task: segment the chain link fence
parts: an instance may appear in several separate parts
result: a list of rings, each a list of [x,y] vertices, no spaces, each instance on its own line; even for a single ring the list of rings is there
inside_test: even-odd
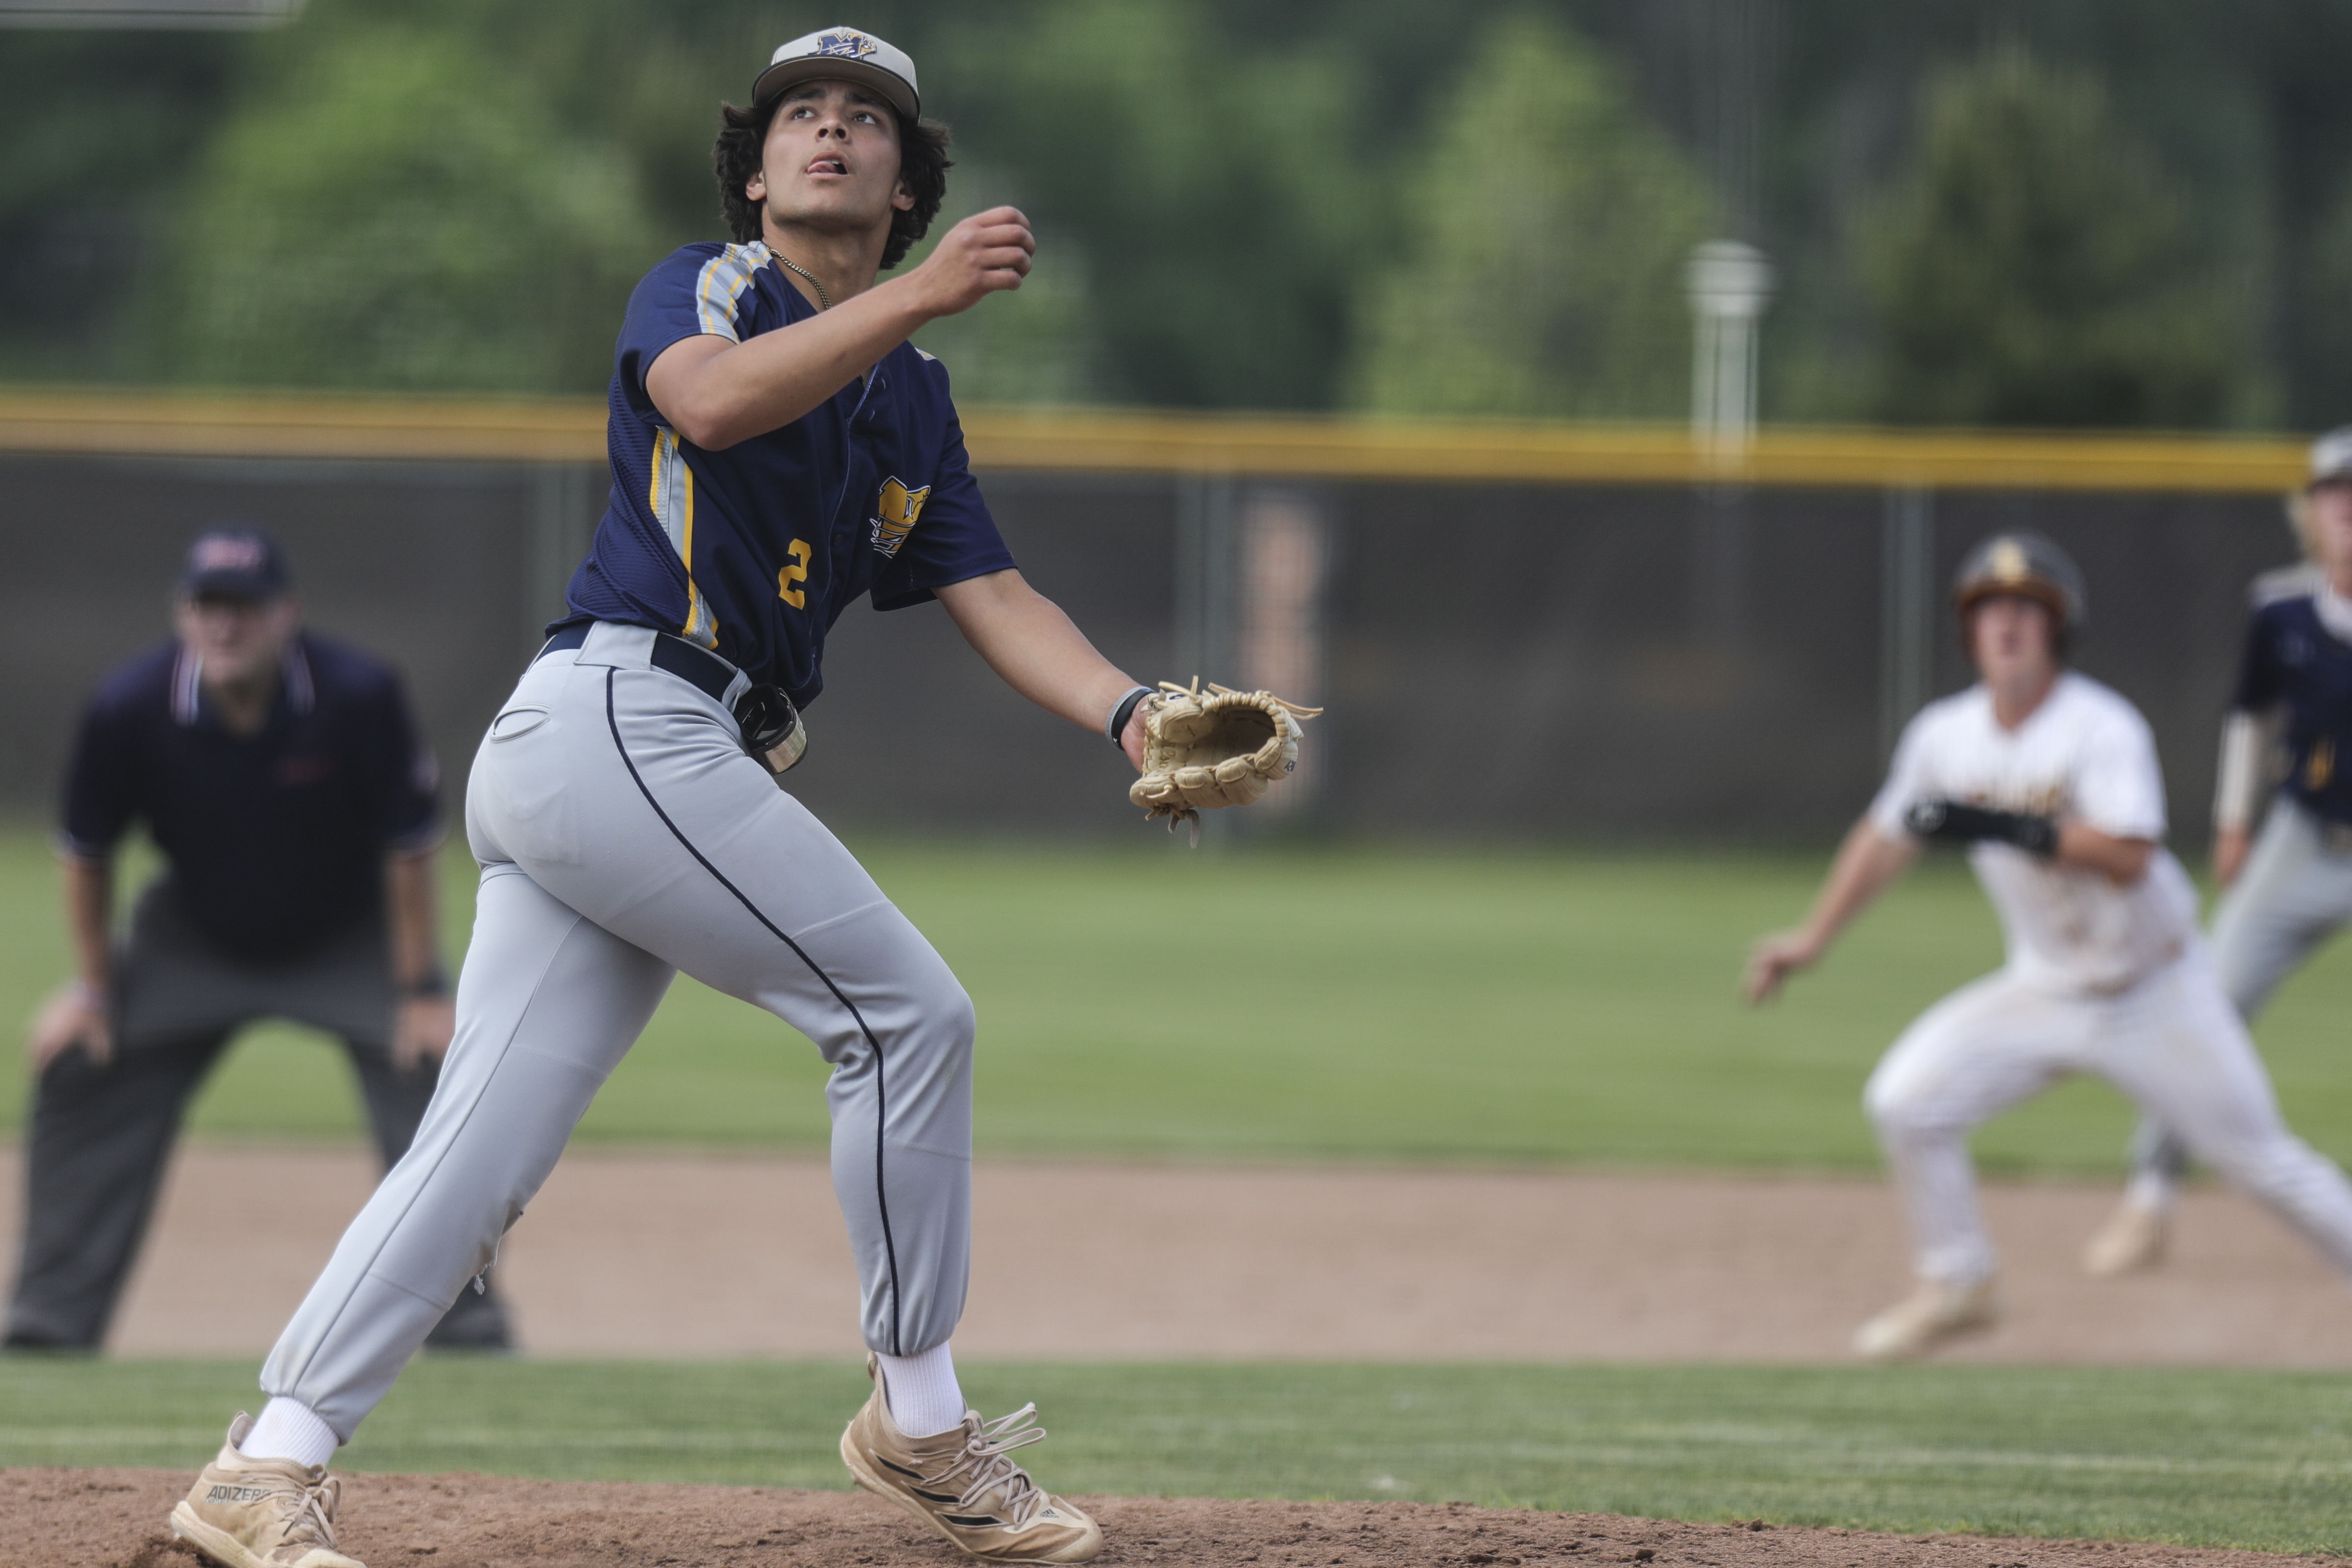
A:
[[[1286,804],[1211,830],[1642,842],[1818,840],[1839,830],[1865,802],[1901,722],[1923,700],[1967,683],[1944,586],[1967,544],[1990,530],[2031,525],[2075,552],[2090,581],[2091,614],[2077,662],[2137,702],[2156,726],[2181,841],[2203,840],[2219,720],[2233,672],[2248,580],[2294,554],[2276,499],[2232,493],[1355,481],[999,469],[982,480],[1024,572],[1139,679],[1205,678],[1327,704]],[[80,701],[107,667],[167,633],[167,606],[179,554],[196,530],[225,518],[257,521],[287,542],[310,624],[395,660],[442,760],[452,816],[476,740],[551,617],[604,502],[604,472],[587,464],[25,456],[0,458],[15,569],[0,581],[0,708],[14,742],[0,754],[0,805],[49,811]],[[835,626],[797,793],[837,826],[929,831],[1134,834],[1121,767],[1094,738],[1028,707],[987,672],[935,605],[880,616],[858,605]]]

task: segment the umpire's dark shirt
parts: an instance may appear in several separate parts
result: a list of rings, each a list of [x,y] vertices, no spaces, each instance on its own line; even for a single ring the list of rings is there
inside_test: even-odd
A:
[[[305,632],[289,650],[278,700],[260,731],[245,738],[229,731],[202,691],[195,659],[175,642],[147,652],[112,672],[97,689],[83,718],[65,789],[62,837],[68,852],[91,860],[108,856],[132,823],[142,820],[169,863],[168,889],[182,912],[226,954],[255,962],[293,958],[382,910],[383,858],[390,851],[427,847],[439,837],[434,763],[415,728],[396,674],[385,664],[350,647]]]

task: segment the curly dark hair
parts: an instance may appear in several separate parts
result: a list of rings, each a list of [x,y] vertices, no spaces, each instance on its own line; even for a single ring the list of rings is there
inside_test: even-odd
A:
[[[899,182],[915,201],[911,210],[894,212],[888,241],[880,264],[885,270],[898,265],[913,244],[923,237],[943,205],[951,138],[948,125],[929,119],[910,120],[892,106],[890,110],[898,123],[902,160]],[[713,163],[720,189],[723,214],[734,239],[744,244],[762,238],[761,207],[744,194],[749,180],[760,171],[764,141],[775,114],[790,94],[780,93],[749,109],[721,103],[722,126],[713,148]]]

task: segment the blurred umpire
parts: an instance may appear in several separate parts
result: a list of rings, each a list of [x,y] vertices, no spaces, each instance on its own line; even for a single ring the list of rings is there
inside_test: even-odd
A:
[[[66,905],[79,975],[43,1005],[27,1040],[37,1084],[28,1133],[27,1223],[5,1341],[12,1349],[94,1350],[101,1343],[146,1224],[186,1104],[236,1031],[261,1017],[286,1017],[340,1037],[358,1074],[378,1152],[387,1167],[407,1149],[432,1093],[453,1028],[453,1008],[437,955],[433,866],[440,834],[433,761],[417,735],[394,672],[368,654],[303,630],[280,547],[255,530],[221,527],[196,539],[187,555],[173,611],[177,637],[108,675],[86,709],[66,783],[61,841]],[[144,822],[167,868],[140,896],[124,939],[110,933],[115,848],[133,822]],[[467,1291],[427,1341],[442,1348],[505,1349],[509,1332],[499,1299]]]

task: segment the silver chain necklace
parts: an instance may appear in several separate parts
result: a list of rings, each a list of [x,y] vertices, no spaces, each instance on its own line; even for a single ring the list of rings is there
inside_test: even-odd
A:
[[[828,310],[832,307],[829,295],[824,285],[815,276],[778,252],[771,250],[771,254],[780,264],[805,280],[814,288],[819,297],[821,310]]]

